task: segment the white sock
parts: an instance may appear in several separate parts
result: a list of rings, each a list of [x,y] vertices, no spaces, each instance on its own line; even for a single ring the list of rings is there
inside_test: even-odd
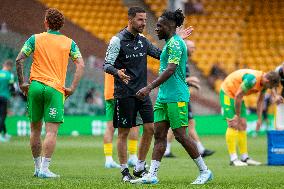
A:
[[[200,171],[201,172],[207,170],[208,170],[208,168],[205,163],[202,157],[201,156],[197,157],[199,158],[193,159],[196,164],[198,167]]]
[[[245,160],[249,157],[248,154],[241,154],[241,160]]]
[[[135,154],[131,154],[133,155],[129,155],[129,159],[138,159],[137,155]]]
[[[136,172],[143,170],[144,170],[146,162],[142,160],[138,160],[135,167],[135,171],[138,171]]]
[[[230,161],[234,161],[234,160],[238,159],[238,157],[236,153],[232,154],[230,154]]]
[[[120,165],[121,167],[121,173],[124,169],[128,168],[128,165],[126,164],[122,164]]]
[[[112,156],[105,156],[106,160],[106,162],[112,162],[113,160]]]
[[[199,141],[197,142],[196,140],[196,145],[198,149],[198,152],[201,154],[203,154],[205,150],[205,149],[201,142]]]
[[[151,174],[153,176],[157,177],[157,173],[160,165],[160,161],[152,160],[151,161],[151,165],[149,170],[149,174]]]
[[[41,156],[40,156],[36,158],[33,158],[34,162],[35,169],[40,169],[41,163]]]
[[[167,155],[171,153],[171,142],[167,142],[167,145],[166,150],[164,154],[165,155]]]
[[[41,171],[47,171],[50,163],[51,162],[51,158],[48,158],[42,157],[41,167]]]

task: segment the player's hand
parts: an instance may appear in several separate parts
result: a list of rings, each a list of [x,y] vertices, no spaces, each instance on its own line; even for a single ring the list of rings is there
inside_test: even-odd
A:
[[[65,95],[65,99],[66,99],[70,96],[75,92],[75,88],[71,87],[69,88],[64,88]]]
[[[240,130],[240,122],[241,124],[240,117],[236,115],[231,119],[227,119],[228,125],[228,126],[237,130]]]
[[[284,103],[284,100],[282,96],[278,95],[277,94],[274,100],[276,104]]]
[[[128,84],[129,80],[130,80],[130,76],[126,75],[125,72],[127,70],[123,69],[119,69],[121,70],[118,70],[118,75],[121,80],[125,83]]]
[[[27,96],[30,84],[28,83],[22,83],[24,84],[20,85],[19,86],[22,92],[25,96]]]
[[[256,131],[260,131],[259,130],[262,124],[262,120],[260,119],[259,118],[256,124]]]
[[[194,30],[192,26],[187,27],[189,28],[183,29],[181,27],[177,28],[176,33],[183,39],[185,39],[191,35],[193,31]]]
[[[147,96],[148,96],[151,91],[151,88],[147,86],[139,90],[136,94],[137,98],[142,99]]]

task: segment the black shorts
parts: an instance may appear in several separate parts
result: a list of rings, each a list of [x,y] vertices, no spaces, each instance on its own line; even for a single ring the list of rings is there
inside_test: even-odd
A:
[[[154,119],[153,114],[153,110],[152,103],[150,99],[150,97],[147,97],[142,100],[139,99],[134,97],[129,97],[127,98],[119,98],[115,99],[115,106],[114,111],[113,124],[115,128],[130,128],[134,126],[136,126],[136,121],[137,113],[138,111],[142,119],[143,123],[153,123]]]
[[[191,104],[189,101],[188,106],[188,119],[190,119],[188,120],[193,119],[193,115],[192,111]]]

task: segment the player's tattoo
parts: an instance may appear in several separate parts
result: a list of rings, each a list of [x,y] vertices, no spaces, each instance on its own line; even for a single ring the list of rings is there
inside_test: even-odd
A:
[[[20,52],[17,57],[16,60],[16,68],[18,79],[19,85],[23,84],[24,83],[24,79],[23,66],[23,62],[25,61],[26,57],[26,55],[24,53]]]

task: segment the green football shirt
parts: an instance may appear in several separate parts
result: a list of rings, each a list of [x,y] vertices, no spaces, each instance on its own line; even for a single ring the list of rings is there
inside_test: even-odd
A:
[[[178,65],[173,75],[166,81],[160,86],[158,94],[157,101],[162,103],[181,102],[189,102],[189,98],[190,96],[188,87],[185,80],[186,78],[186,66],[188,57],[187,52],[187,48],[185,43],[183,39],[178,35],[174,35],[169,39],[167,40],[165,45],[163,48],[160,58],[160,65],[159,74],[161,74],[167,67],[169,63],[172,63]]]
[[[5,98],[8,99],[12,96],[11,95],[9,88],[9,85],[14,83],[14,77],[12,73],[8,71],[4,70],[0,70],[0,96]]]

